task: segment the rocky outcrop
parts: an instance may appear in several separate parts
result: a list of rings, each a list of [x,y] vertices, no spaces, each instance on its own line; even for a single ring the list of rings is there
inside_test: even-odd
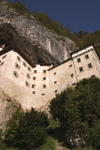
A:
[[[75,43],[69,39],[64,37],[63,36],[64,40],[65,41],[61,40],[63,38],[59,36],[56,33],[52,32],[48,29],[40,24],[38,24],[36,20],[32,15],[31,18],[28,18],[24,16],[17,16],[15,12],[11,9],[10,9],[8,13],[7,7],[7,3],[8,2],[4,1],[0,3],[0,9],[1,7],[0,14],[0,43],[6,43],[6,45],[13,43],[15,44],[30,57],[30,59],[37,63],[45,63],[43,62],[53,63],[57,64],[57,63],[61,62],[69,57],[70,50],[71,51],[76,49]]]
[[[16,101],[15,99],[11,98],[0,88],[0,128],[4,129],[5,127],[5,125],[7,121],[12,115],[12,113],[14,113],[16,109],[17,108],[21,109],[21,105],[20,102]]]

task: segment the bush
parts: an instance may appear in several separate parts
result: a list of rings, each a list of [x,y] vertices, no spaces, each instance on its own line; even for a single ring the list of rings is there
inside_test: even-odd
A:
[[[49,136],[48,135],[46,142],[47,143],[43,145],[39,148],[42,150],[48,150],[50,147],[51,150],[55,150],[55,143],[54,138],[53,138]]]
[[[61,124],[61,125],[65,130],[64,136],[65,138],[65,143],[69,143],[70,147],[70,137],[73,142],[73,147],[76,146],[75,139],[79,138],[80,141],[79,144],[82,147],[86,147],[90,145],[91,144],[90,139],[90,134],[92,127],[94,130],[94,128],[100,117],[100,79],[99,79],[95,77],[94,78],[84,79],[78,83],[74,89],[72,88],[68,88],[60,94],[56,95],[56,96],[50,103],[50,112],[52,115],[54,119],[58,120]],[[98,133],[100,136],[99,131],[99,127],[98,129]],[[92,132],[95,133],[95,132],[96,131]],[[93,142],[92,145],[93,147]]]
[[[25,113],[18,110],[13,114],[11,119],[8,122],[6,128],[7,126],[7,128],[4,135],[4,140],[6,144],[10,147],[12,146],[17,148],[29,150],[32,148],[36,148],[40,146],[45,143],[47,135],[46,129],[48,125],[48,119],[46,114],[42,112],[38,112],[36,111],[32,108],[30,112],[26,111]]]

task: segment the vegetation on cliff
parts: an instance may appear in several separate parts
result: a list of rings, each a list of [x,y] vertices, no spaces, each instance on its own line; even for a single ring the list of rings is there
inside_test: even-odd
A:
[[[69,25],[69,27],[63,27],[62,23],[60,23],[51,19],[48,15],[43,12],[40,12],[38,13],[33,10],[32,13],[25,7],[26,6],[20,3],[21,2],[17,2],[11,3],[12,2],[7,2],[8,6],[8,10],[10,9],[14,9],[14,10],[17,14],[18,15],[23,15],[29,17],[27,18],[34,16],[36,18],[37,22],[42,24],[44,26],[56,33],[61,37],[56,38],[58,39],[56,40],[61,40],[65,41],[64,37],[68,37],[69,38],[75,42],[76,46],[80,48],[92,43],[94,43],[99,53],[100,53],[100,30],[95,31],[94,33],[90,33],[82,31],[82,30],[77,33],[75,32],[76,33],[71,33],[71,29]]]
[[[84,79],[78,83],[77,84],[75,88],[69,87],[60,94],[57,94],[56,97],[51,100],[50,105],[50,112],[52,116],[52,118],[48,120],[47,116],[45,113],[36,111],[32,108],[30,112],[26,111],[25,113],[18,110],[17,110],[15,114],[13,114],[11,119],[8,121],[4,135],[4,139],[1,138],[1,143],[0,144],[3,148],[6,144],[7,146],[5,147],[10,147],[17,148],[23,150],[27,150],[38,149],[45,150],[50,148],[53,150],[55,150],[55,144],[54,139],[56,139],[61,142],[65,146],[71,149],[80,150],[84,148],[84,150],[91,150],[100,149],[100,79],[99,79],[95,77],[94,78]]]
[[[47,135],[46,129],[48,125],[48,121],[47,116],[46,114],[42,112],[38,112],[36,111],[32,108],[30,112],[26,111],[25,113],[21,112],[18,110],[13,114],[11,119],[9,120],[7,124],[7,128],[4,135],[4,140],[6,144],[10,147],[12,146],[17,148],[30,150],[32,148],[36,148],[42,145],[46,141]]]
[[[88,147],[91,145],[95,150],[96,148],[100,149],[100,104],[100,79],[99,79],[95,77],[94,78],[84,79],[78,83],[74,89],[71,87],[72,88],[68,88],[60,94],[57,94],[55,98],[51,101],[50,106],[50,112],[55,120],[59,121],[60,125],[60,130],[64,131],[63,132],[63,138],[62,138],[64,143],[71,148],[78,146],[83,148],[84,147]]]

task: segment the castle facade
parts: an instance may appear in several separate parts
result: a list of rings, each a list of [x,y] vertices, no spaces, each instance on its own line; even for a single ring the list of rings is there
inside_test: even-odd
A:
[[[71,53],[70,54],[70,58],[59,64],[55,66],[54,67],[52,63],[50,64],[35,64],[20,50],[15,46],[13,45],[8,47],[7,47],[0,51],[0,86],[8,95],[9,96],[19,101],[24,109],[29,109],[33,107],[37,109],[41,108],[49,103],[52,98],[58,93],[59,93],[65,89],[69,86],[75,86],[77,82],[78,82],[84,78],[94,77],[95,76],[99,78],[100,78],[100,62],[98,54],[93,45],[86,46],[85,48],[79,49]]]

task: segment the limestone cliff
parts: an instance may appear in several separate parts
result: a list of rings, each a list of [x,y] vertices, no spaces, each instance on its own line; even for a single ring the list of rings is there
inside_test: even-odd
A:
[[[58,42],[57,38],[61,39],[57,34],[51,31],[45,27],[40,24],[38,24],[36,20],[32,15],[31,18],[28,18],[24,16],[18,16],[11,8],[8,12],[7,5],[7,1],[2,1],[0,4],[0,44],[5,43],[6,43],[6,46],[12,43],[15,43],[18,47],[19,48],[27,54],[30,58],[32,60],[36,63],[45,63],[43,62],[56,63],[54,64],[61,62],[67,58],[69,57],[69,52],[76,49],[75,43],[69,39],[64,37],[64,41],[60,40]]]
[[[35,63],[52,63],[56,64],[61,62],[68,58],[71,51],[76,49],[75,43],[69,39],[64,37],[64,41],[60,40],[56,40],[63,38],[57,35],[57,34],[38,23],[34,17],[28,18],[24,16],[19,16],[15,13],[13,9],[10,9],[8,12],[7,5],[7,1],[3,0],[5,1],[0,0],[0,45],[5,43],[6,46],[10,46],[8,45],[13,44],[17,45],[18,48],[28,55],[31,60]],[[8,96],[7,95],[1,88],[0,90],[0,128],[4,127],[4,126],[6,122],[15,110],[16,106],[17,107],[21,108],[20,103],[14,99]],[[45,106],[43,106],[40,108],[42,111],[47,110],[48,112],[48,108],[46,103]]]

